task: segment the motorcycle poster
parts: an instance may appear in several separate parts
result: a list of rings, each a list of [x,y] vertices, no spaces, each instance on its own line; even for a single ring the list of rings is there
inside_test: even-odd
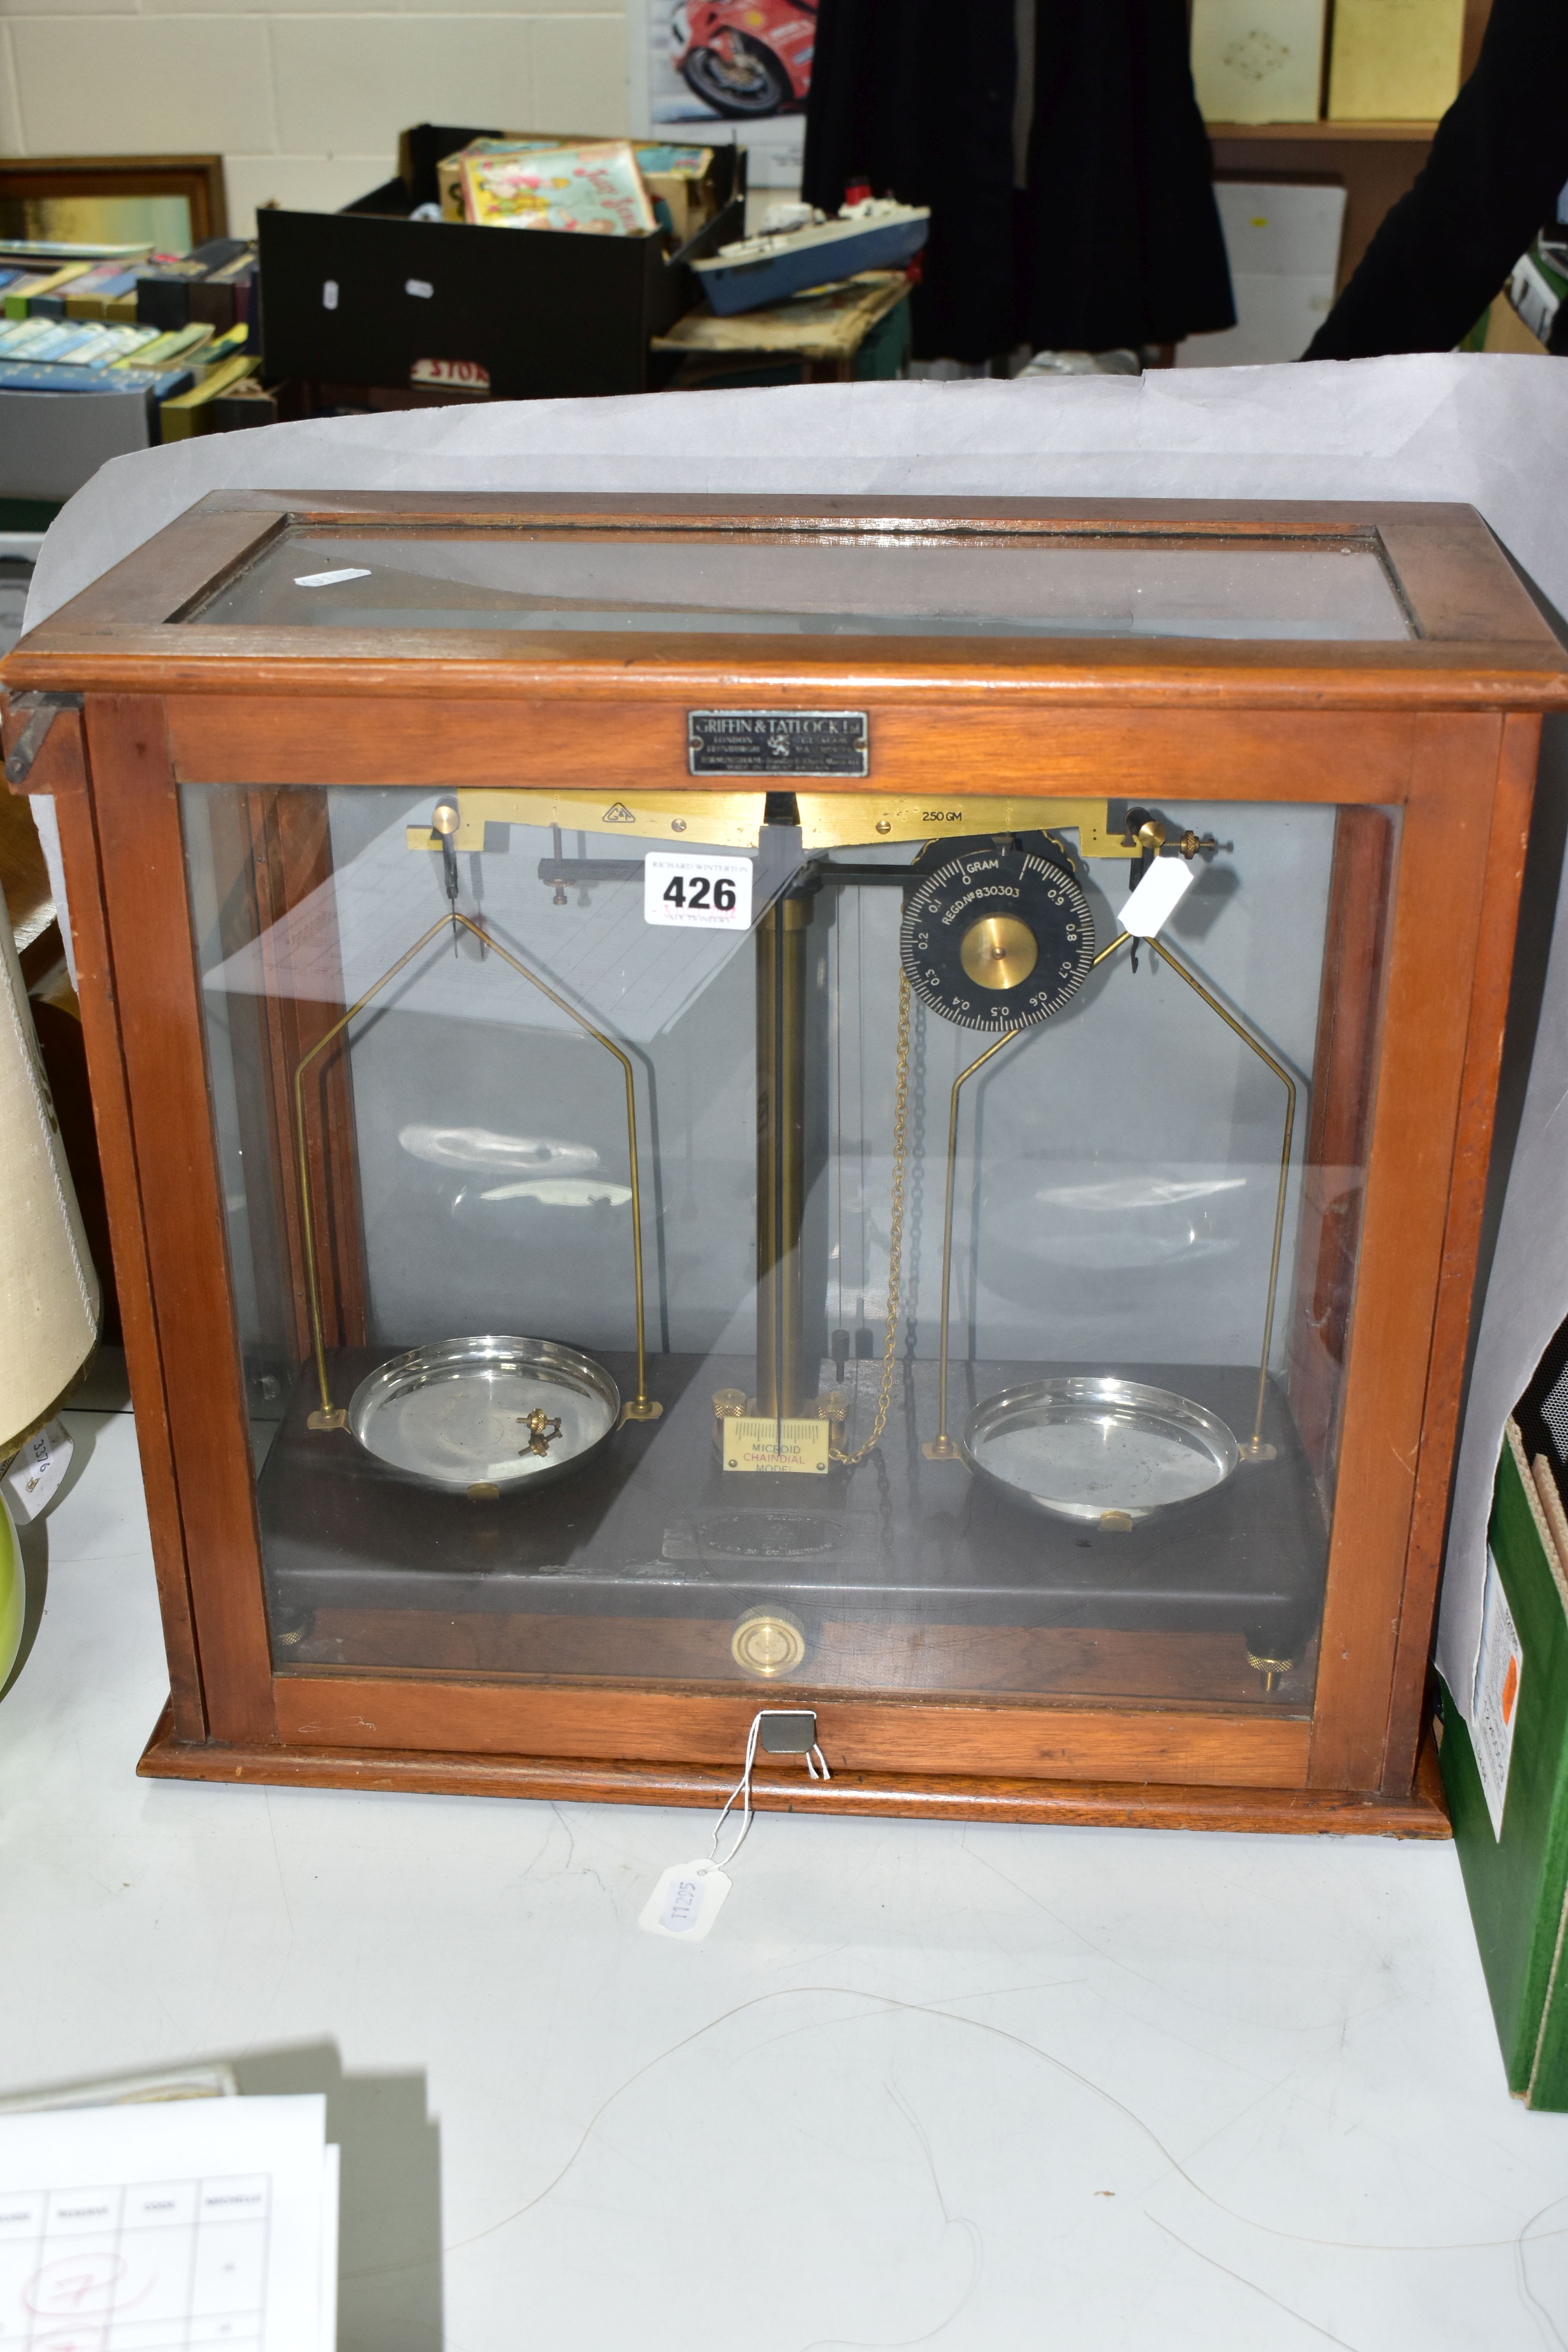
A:
[[[816,32],[816,0],[627,0],[628,62],[632,114],[637,134],[711,144],[734,141],[748,149],[750,183],[773,187],[798,187],[803,163],[805,117]]]

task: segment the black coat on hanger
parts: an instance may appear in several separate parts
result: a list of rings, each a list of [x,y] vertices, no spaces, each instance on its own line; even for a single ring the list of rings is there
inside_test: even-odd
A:
[[[967,0],[963,8],[925,0],[822,0],[807,117],[804,194],[830,212],[855,181],[932,208],[932,231],[915,306],[916,354],[982,361],[1026,341],[1033,347],[1099,349],[1173,341],[1234,323],[1226,258],[1212,192],[1208,147],[1190,81],[1184,0],[1037,0],[1035,110],[1026,191],[1014,192],[1015,0]]]

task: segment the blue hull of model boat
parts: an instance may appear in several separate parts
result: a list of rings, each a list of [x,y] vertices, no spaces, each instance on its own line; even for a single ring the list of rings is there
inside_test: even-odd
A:
[[[859,235],[826,244],[807,245],[762,259],[727,264],[719,260],[693,266],[714,311],[726,317],[776,303],[814,286],[835,282],[867,269],[899,269],[910,260],[928,240],[928,219],[873,225]]]

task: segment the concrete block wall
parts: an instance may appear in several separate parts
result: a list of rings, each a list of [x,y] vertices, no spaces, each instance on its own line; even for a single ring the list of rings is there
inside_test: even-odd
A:
[[[250,234],[257,206],[271,198],[289,206],[335,208],[391,175],[399,129],[424,120],[618,133],[626,128],[625,17],[610,0],[413,0],[389,6],[386,0],[296,0],[278,9],[225,0],[0,0],[0,155],[220,152],[225,156],[230,232]]]

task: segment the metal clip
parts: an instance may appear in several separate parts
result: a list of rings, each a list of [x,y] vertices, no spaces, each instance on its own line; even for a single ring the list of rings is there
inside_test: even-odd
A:
[[[40,692],[17,695],[11,698],[12,712],[26,715],[26,723],[22,733],[6,756],[5,765],[5,778],[12,786],[25,783],[43,747],[56,717],[63,710],[82,709],[83,698],[79,694]]]

